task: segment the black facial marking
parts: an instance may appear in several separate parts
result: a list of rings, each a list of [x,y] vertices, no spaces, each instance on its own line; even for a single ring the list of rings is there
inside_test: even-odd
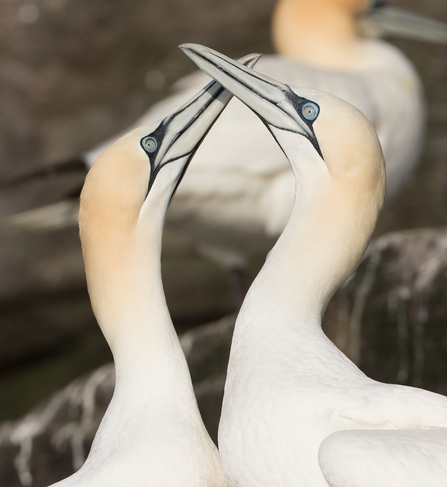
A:
[[[155,161],[157,156],[167,128],[164,127],[162,122],[155,131],[142,138],[140,141],[140,145],[148,156],[151,167],[150,175],[146,197],[149,192],[157,175],[160,168],[155,166]],[[146,146],[145,141],[149,138],[153,139],[156,143],[155,150],[149,151]]]
[[[271,81],[259,77],[255,71],[245,72],[244,73],[269,85],[278,90],[281,90],[294,107],[302,120],[308,127],[312,135],[305,134],[301,134],[309,140],[322,159],[324,160],[322,153],[317,140],[312,126],[313,122],[306,119],[302,116],[302,106],[307,103],[312,102],[320,109],[318,105],[310,100],[300,97],[293,92],[288,85],[281,85],[285,87],[283,88]],[[208,58],[199,51],[193,50],[194,54],[201,58],[240,84],[256,94],[261,98],[268,101],[273,104],[279,109],[284,111],[282,107],[278,105],[276,101],[268,98],[263,94],[259,93],[254,87],[240,79],[220,66],[218,63],[213,60]],[[275,124],[266,120],[252,109],[270,131],[269,125],[275,126]],[[224,58],[220,57],[218,53],[214,53],[216,57],[226,61]],[[280,129],[287,130],[282,127],[276,127]]]
[[[286,94],[287,98],[291,103],[301,119],[307,126],[312,135],[312,137],[304,133],[304,135],[312,144],[315,149],[324,161],[324,159],[320,148],[313,128],[313,124],[318,117],[320,110],[319,105],[315,102],[299,96],[295,94],[291,89]],[[314,104],[318,109],[318,113],[314,120],[309,120],[303,116],[303,106],[309,103]]]
[[[208,129],[203,135],[201,139],[196,143],[192,149],[174,158],[163,160],[163,163],[156,164],[157,157],[165,139],[170,125],[174,119],[196,102],[201,95],[192,99],[189,103],[173,114],[163,119],[157,128],[151,133],[140,139],[140,145],[148,157],[151,167],[150,175],[146,197],[149,192],[161,168],[173,161],[188,156],[188,160],[185,165],[174,188],[173,195],[185,173],[190,161],[208,132],[212,125],[212,123]],[[221,86],[201,108],[197,110],[194,114],[179,132],[175,133],[170,141],[169,145],[164,147],[165,155],[182,134],[188,130],[214,100],[218,98],[225,88]],[[202,91],[204,93],[217,83],[213,81]],[[155,142],[152,145],[151,141]]]

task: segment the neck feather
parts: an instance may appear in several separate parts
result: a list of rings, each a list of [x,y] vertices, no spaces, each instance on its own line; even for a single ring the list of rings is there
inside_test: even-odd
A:
[[[332,295],[356,268],[365,250],[374,227],[379,207],[375,201],[369,201],[362,191],[350,194],[329,180],[315,193],[311,204],[305,204],[302,198],[298,197],[288,224],[270,253],[265,264],[250,288],[238,318],[233,342],[248,343],[244,350],[257,348],[258,353],[270,353],[271,344],[282,342],[282,347],[288,348],[288,343],[300,343],[306,348],[306,339],[321,334],[321,317]],[[257,343],[257,347],[249,347],[250,342]]]
[[[117,391],[124,383],[127,390],[135,385],[135,394],[142,394],[141,384],[148,384],[147,390],[172,395],[191,394],[192,390],[188,368],[167,308],[161,277],[161,251],[162,231],[167,204],[159,204],[155,211],[132,215],[129,211],[102,213],[92,206],[83,207],[81,200],[80,227],[88,287],[94,313],[114,356],[117,379]]]

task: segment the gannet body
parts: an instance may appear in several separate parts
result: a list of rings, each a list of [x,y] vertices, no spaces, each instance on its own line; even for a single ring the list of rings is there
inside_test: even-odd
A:
[[[187,364],[168,311],[162,286],[160,261],[162,232],[168,206],[192,156],[209,129],[231,98],[231,94],[213,81],[191,101],[161,122],[136,129],[120,139],[99,157],[88,174],[81,196],[79,223],[89,292],[94,312],[113,353],[116,370],[116,385],[114,395],[97,433],[87,460],[79,471],[55,485],[62,487],[77,486],[107,487],[140,486],[227,487],[217,450],[204,427],[197,405]],[[253,64],[259,56],[248,56],[245,61]]]
[[[357,32],[357,15],[369,7],[367,0],[337,0],[280,0],[276,6],[273,24],[273,37],[278,55],[263,56],[257,68],[260,72],[285,83],[327,91],[351,103],[364,113],[378,132],[387,164],[387,197],[393,197],[402,186],[417,162],[421,149],[425,121],[421,84],[413,66],[397,48],[380,40],[361,38]],[[233,100],[201,147],[176,196],[168,216],[168,224],[187,232],[202,252],[215,258],[225,266],[238,267],[255,255],[265,255],[284,228],[293,206],[294,190],[293,174],[283,153],[266,133],[262,123],[237,100]],[[195,76],[182,84],[180,91],[151,108],[135,125],[142,125],[165,116],[195,93],[205,82],[203,76]],[[112,140],[83,155],[88,167]],[[38,222],[38,214],[34,213],[31,218],[15,219],[26,225],[46,226],[45,222]],[[67,213],[66,206],[61,206],[62,220]],[[61,225],[56,216],[55,226]],[[43,220],[49,213],[42,213]]]
[[[219,446],[222,460],[230,485],[253,487],[269,486],[346,487],[382,486],[405,487],[422,485],[441,486],[447,484],[447,398],[421,389],[377,382],[367,377],[326,337],[321,328],[321,317],[332,294],[355,270],[366,248],[384,198],[385,168],[379,141],[372,127],[358,110],[329,94],[303,88],[294,88],[245,69],[224,56],[205,47],[189,44],[182,47],[198,66],[241,99],[261,118],[290,161],[296,180],[296,198],[290,219],[247,294],[237,319],[232,344],[219,432]]]

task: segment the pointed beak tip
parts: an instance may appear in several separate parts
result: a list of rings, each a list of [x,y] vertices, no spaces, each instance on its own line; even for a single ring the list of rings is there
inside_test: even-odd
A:
[[[179,49],[180,49],[187,54],[189,52],[194,52],[198,51],[201,47],[204,47],[198,44],[192,43],[184,43],[180,45],[179,44]]]
[[[194,61],[198,56],[202,46],[192,43],[184,43],[179,46],[179,47],[185,55]]]

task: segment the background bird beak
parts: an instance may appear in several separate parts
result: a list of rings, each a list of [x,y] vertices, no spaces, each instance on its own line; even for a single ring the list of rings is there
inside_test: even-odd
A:
[[[184,44],[179,47],[205,72],[224,86],[249,107],[268,125],[302,134],[311,140],[315,146],[316,140],[313,131],[300,117],[296,111],[295,102],[303,99],[299,97],[286,85],[245,67],[237,62],[209,48],[195,44]]]
[[[212,81],[193,98],[174,113],[164,119],[154,133],[162,133],[163,137],[159,137],[162,142],[155,154],[154,166],[158,167],[185,156],[194,154],[203,139],[232,97],[232,93],[228,91],[216,81]],[[239,60],[249,66],[254,66],[261,56],[260,54],[250,54]]]
[[[409,10],[384,3],[379,3],[378,5],[362,16],[361,23],[362,28],[365,34],[383,37],[394,37],[411,39],[443,44],[447,44],[447,25],[441,22],[430,19]]]

